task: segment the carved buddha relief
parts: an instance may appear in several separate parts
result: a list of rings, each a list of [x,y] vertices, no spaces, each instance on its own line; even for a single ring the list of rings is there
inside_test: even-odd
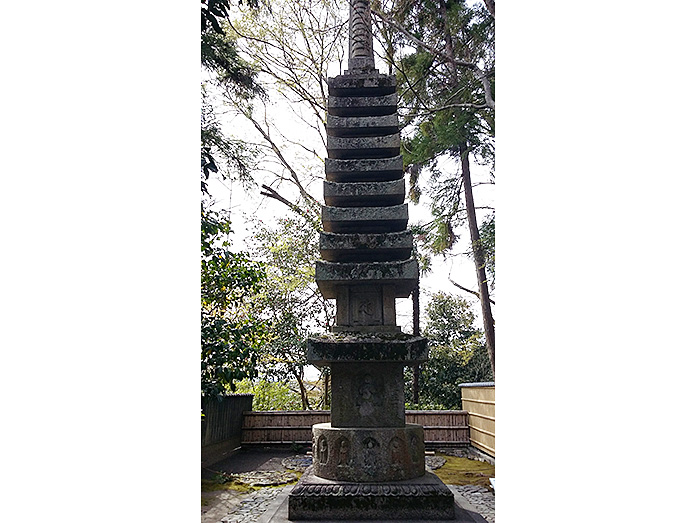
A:
[[[328,460],[328,444],[326,439],[324,436],[320,436],[318,443],[318,460],[320,464],[326,464]]]
[[[349,465],[349,458],[350,460],[349,451],[349,442],[346,438],[342,436],[338,442],[338,460],[337,462],[338,466],[345,466]]]
[[[392,464],[400,464],[403,460],[402,456],[404,452],[404,443],[402,439],[395,436],[390,442],[390,455]]]
[[[375,412],[376,404],[379,400],[379,399],[376,395],[378,391],[372,375],[368,374],[364,374],[361,379],[358,388],[358,396],[356,404],[357,404],[358,410],[361,416],[371,416]]]

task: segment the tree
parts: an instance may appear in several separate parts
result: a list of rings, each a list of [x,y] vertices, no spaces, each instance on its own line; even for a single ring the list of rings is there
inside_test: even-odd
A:
[[[203,194],[207,194],[207,183],[211,174],[217,173],[224,178],[238,176],[241,181],[249,183],[251,178],[252,163],[258,153],[256,149],[245,142],[225,135],[213,107],[210,91],[222,90],[227,97],[240,101],[266,97],[265,92],[256,79],[256,73],[251,65],[240,56],[235,42],[224,29],[228,24],[230,4],[228,0],[202,0],[201,15],[201,68],[208,74],[210,79],[202,83],[201,148],[201,186]],[[252,0],[246,4],[256,6],[259,2]]]
[[[202,253],[201,266],[201,389],[204,396],[219,396],[229,390],[234,391],[234,381],[253,376],[256,372],[257,352],[266,339],[264,322],[246,315],[245,301],[260,289],[265,277],[263,267],[260,263],[252,261],[243,254],[230,252],[225,237],[230,231],[229,223],[216,212],[202,210],[201,249]]]
[[[395,39],[384,48],[389,51],[385,57],[396,69],[404,112],[403,152],[410,180],[410,198],[415,204],[420,201],[422,175],[429,173],[428,193],[432,201],[431,211],[434,219],[417,230],[417,237],[431,253],[441,254],[449,253],[459,238],[458,229],[466,225],[469,231],[470,247],[476,270],[482,314],[487,349],[493,374],[495,359],[494,323],[486,271],[487,260],[477,221],[470,164],[471,160],[490,166],[491,179],[488,183],[493,183],[494,131],[494,19],[489,10],[480,4],[470,5],[467,1],[419,0],[383,2],[383,9],[375,9],[377,22],[389,27],[380,32]]]
[[[224,176],[237,176],[243,180],[249,180],[255,151],[242,141],[225,136],[222,131],[211,102],[207,83],[202,83],[201,145],[201,186],[202,194],[201,217],[201,391],[204,396],[219,396],[234,389],[234,381],[255,375],[258,350],[265,340],[265,327],[263,322],[251,318],[244,312],[250,297],[258,291],[265,277],[262,265],[249,259],[244,253],[234,253],[229,250],[230,223],[227,219],[212,209],[207,184],[210,176],[215,173]],[[210,83],[241,100],[263,95],[263,89],[256,83],[253,69],[239,57],[233,40],[227,37],[222,28],[228,16],[230,6],[227,0],[202,0],[201,15],[201,66],[211,77]]]
[[[229,106],[250,123],[259,140],[256,144],[261,152],[272,180],[263,185],[263,194],[280,202],[309,222],[314,222],[320,214],[320,202],[311,187],[314,181],[323,178],[323,149],[326,144],[324,133],[327,97],[327,78],[329,67],[342,59],[345,49],[347,3],[340,0],[311,0],[289,1],[274,1],[272,10],[268,1],[261,2],[270,8],[254,13],[243,13],[233,21],[230,32],[245,55],[258,71],[266,90],[275,94],[274,99],[257,99],[252,103],[245,100],[228,99]],[[290,133],[284,130],[275,117],[280,112],[291,114],[298,124]],[[278,111],[279,105],[286,111]]]
[[[482,333],[474,327],[474,315],[468,301],[463,298],[444,293],[436,293],[431,298],[426,310],[427,322],[424,332],[429,341],[429,359],[422,367],[420,379],[420,402],[410,407],[430,408],[459,409],[461,404],[458,383],[488,381],[493,379],[486,349],[482,341]],[[408,369],[405,374],[405,392],[410,389],[414,375],[412,370]]]
[[[267,227],[262,222],[257,223],[258,230],[253,239],[253,253],[266,264],[266,280],[253,301],[253,308],[248,313],[267,323],[269,339],[265,343],[260,361],[262,377],[267,380],[286,380],[293,376],[303,409],[313,408],[305,380],[304,367],[308,364],[306,356],[306,341],[309,337],[326,331],[334,316],[334,309],[320,294],[314,279],[315,261],[319,259],[318,239],[316,233],[319,223],[312,227],[301,217],[280,219],[275,228]]]
[[[253,381],[248,378],[236,383],[236,391],[240,393],[250,393],[254,394],[253,403],[253,410],[257,411],[276,410],[302,410],[303,406],[298,395],[286,382],[259,380]]]

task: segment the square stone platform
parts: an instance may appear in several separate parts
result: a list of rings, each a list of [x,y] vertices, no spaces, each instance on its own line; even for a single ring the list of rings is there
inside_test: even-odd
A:
[[[455,516],[453,498],[453,494],[434,473],[428,472],[421,477],[400,481],[360,483],[330,480],[316,476],[313,471],[313,467],[309,467],[288,496],[288,511],[287,515],[290,520],[368,520],[377,521],[413,519],[423,521],[453,520]]]
[[[396,520],[391,518],[391,521],[400,521],[403,523],[451,523],[456,522],[479,523],[488,523],[484,517],[475,511],[474,507],[458,492],[454,488],[450,488],[446,487],[454,496],[454,519],[410,519],[408,518]],[[259,523],[290,523],[294,521],[304,521],[302,520],[288,520],[289,497],[291,493],[297,486],[291,486],[283,487],[283,491],[279,494],[269,506],[265,513],[259,519]],[[345,519],[339,520],[335,518],[329,519],[314,519],[312,523],[334,523],[338,521],[342,523],[358,523],[366,520],[352,519]]]

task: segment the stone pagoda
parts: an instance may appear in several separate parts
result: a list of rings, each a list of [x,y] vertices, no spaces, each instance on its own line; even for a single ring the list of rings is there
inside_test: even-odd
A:
[[[404,334],[396,323],[395,299],[409,297],[418,284],[418,262],[412,257],[413,235],[406,230],[408,218],[397,112],[396,77],[380,74],[374,67],[369,1],[351,0],[348,70],[338,77],[328,79],[327,151],[326,170],[320,251],[322,259],[316,266],[316,281],[324,298],[337,300],[336,324],[328,335],[308,340],[308,361],[319,366],[329,366],[332,380],[331,422],[313,425],[313,464],[288,497],[288,520],[370,519],[375,520],[418,519],[431,521],[454,518],[453,494],[434,474],[425,472],[424,427],[405,423],[403,367],[427,360],[427,339]]]

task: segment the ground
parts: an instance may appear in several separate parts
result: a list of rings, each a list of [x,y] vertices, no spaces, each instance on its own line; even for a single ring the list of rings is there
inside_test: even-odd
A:
[[[294,483],[312,459],[303,453],[309,449],[283,449],[259,448],[261,449],[244,449],[206,469],[202,469],[202,484],[201,503],[202,523],[219,523],[225,519],[231,521],[253,521],[263,510],[264,503],[274,498],[280,487]],[[487,463],[466,458],[438,452],[433,457],[427,457],[427,466],[434,468],[434,472],[447,485],[457,485],[478,500],[483,496],[491,498],[490,508],[487,512],[486,503],[481,504],[481,514],[493,523],[493,498],[490,494],[491,490],[489,478],[494,477],[495,467]],[[235,513],[235,518],[225,517]]]

